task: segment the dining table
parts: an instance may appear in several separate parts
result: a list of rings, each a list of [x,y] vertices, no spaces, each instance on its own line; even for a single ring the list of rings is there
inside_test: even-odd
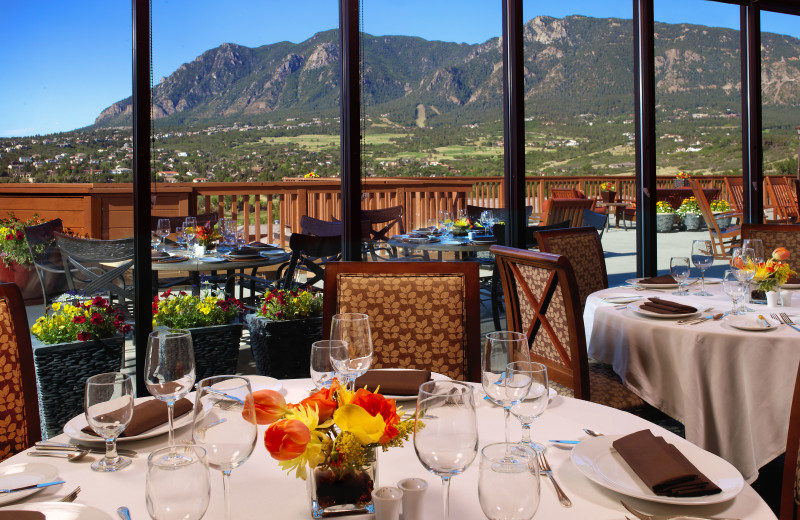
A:
[[[496,243],[490,236],[472,239],[468,236],[456,237],[448,235],[444,236],[434,236],[427,239],[409,237],[407,234],[392,236],[387,243],[392,247],[421,253],[425,261],[430,260],[430,253],[436,253],[441,261],[444,253],[451,253],[458,259],[462,259],[484,252],[488,252],[490,247]]]
[[[551,482],[544,475],[540,479],[541,499],[535,519],[620,520],[629,515],[619,501],[649,513],[672,514],[678,513],[752,520],[775,520],[775,515],[764,501],[730,464],[664,429],[629,413],[582,400],[556,395],[551,392],[547,410],[533,423],[532,438],[546,444],[546,454],[556,479],[571,500],[572,507],[564,507],[559,502]],[[600,467],[617,464],[615,452],[609,446],[614,436],[649,429],[677,447],[707,475],[718,480],[727,495],[672,499],[672,503],[660,503],[648,497],[655,496],[639,481],[632,493],[646,494],[644,499],[617,492],[587,477],[585,463],[582,470],[572,459],[573,451],[600,445],[602,453],[584,451],[602,459]],[[11,466],[34,462],[50,464],[64,484],[48,487],[26,498],[23,503],[57,500],[80,485],[81,491],[75,502],[91,509],[95,516],[68,517],[75,520],[97,520],[116,519],[115,512],[118,507],[127,505],[134,520],[149,518],[145,498],[145,479],[148,453],[167,444],[167,436],[163,434],[151,438],[118,442],[118,446],[138,452],[131,465],[115,473],[96,473],[89,467],[96,454],[74,463],[55,458],[32,458],[22,452],[0,463],[0,478]],[[262,439],[266,426],[259,426],[258,442],[250,458],[231,473],[231,517],[238,519],[310,519],[310,502],[305,482],[281,470],[265,449]],[[412,438],[403,445],[379,453],[376,486],[396,486],[400,480],[411,477],[423,479],[429,484],[423,499],[424,520],[439,520],[442,516],[442,487],[439,477],[427,471],[416,456]],[[451,519],[484,519],[478,496],[479,453],[466,471],[452,478],[450,497]],[[504,440],[503,408],[486,401],[480,385],[474,384],[480,448]],[[251,380],[252,389],[272,388],[284,394],[288,402],[298,402],[314,390],[310,379],[279,380],[254,375]],[[205,519],[223,519],[223,492],[221,474],[212,470],[211,499]],[[191,425],[179,422],[175,440],[180,443],[191,440]],[[620,476],[610,472],[612,484],[635,479],[630,471],[619,466]],[[401,410],[414,411],[416,400],[412,397],[396,401]],[[550,444],[549,439],[570,439],[583,441],[578,446]],[[514,420],[510,438],[520,440],[521,426]],[[582,428],[591,428],[602,433],[605,437],[589,438]],[[54,440],[69,441],[69,435],[60,434]],[[376,518],[369,513],[359,518]]]
[[[702,284],[700,280],[690,281],[688,295],[674,295],[676,288],[663,285],[638,285],[639,279],[627,280],[634,285],[610,288],[593,293],[587,299],[583,316],[589,358],[611,365],[625,385],[645,401],[683,424],[687,440],[723,458],[735,466],[750,483],[757,478],[759,469],[785,451],[792,396],[800,355],[800,333],[771,316],[783,312],[800,322],[800,294],[794,294],[794,306],[770,308],[763,303],[750,303],[751,311],[740,316],[728,314],[733,304],[717,278],[704,286],[713,296],[696,296]],[[698,312],[691,315],[710,318],[696,324],[680,324],[681,315],[661,316],[641,312],[638,305],[650,298],[657,298],[694,307]],[[721,314],[727,314],[719,319],[712,318]]]

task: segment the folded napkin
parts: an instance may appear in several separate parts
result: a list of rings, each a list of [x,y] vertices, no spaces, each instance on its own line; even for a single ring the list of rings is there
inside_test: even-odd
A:
[[[676,284],[677,282],[670,273],[665,275],[657,276],[656,277],[640,279],[637,283],[642,284],[666,284],[664,285]]]
[[[169,258],[170,254],[164,251],[151,251],[151,259],[156,259]]]
[[[368,372],[355,380],[355,388],[366,388],[372,392],[379,386],[380,393],[390,395],[410,396],[417,395],[420,385],[431,379],[431,370],[369,370]]]
[[[45,520],[45,517],[44,513],[33,511],[7,510],[5,511],[0,511],[0,520]]]
[[[167,403],[157,399],[152,399],[134,406],[133,415],[131,421],[120,437],[132,437],[148,431],[167,422],[168,418]],[[193,403],[185,397],[175,402],[174,407],[174,418],[176,419],[188,412],[193,408]],[[81,431],[93,435],[97,435],[91,427],[87,426]]]
[[[661,437],[654,436],[650,430],[643,430],[613,441],[612,445],[625,461],[637,475],[656,495],[674,497],[689,497],[710,495],[720,493],[721,489],[712,482],[695,467],[675,446],[667,442]]]
[[[652,297],[640,305],[640,309],[660,314],[687,314],[697,312],[696,308],[667,300],[659,299],[661,298]]]
[[[187,256],[180,256],[154,257],[152,259],[153,262],[158,263],[172,263],[181,262],[187,260]]]
[[[246,245],[246,247],[257,249],[275,249],[275,246],[266,243],[260,242],[252,242]]]
[[[247,246],[246,246],[232,250],[229,254],[231,256],[244,256],[259,255],[259,248]]]

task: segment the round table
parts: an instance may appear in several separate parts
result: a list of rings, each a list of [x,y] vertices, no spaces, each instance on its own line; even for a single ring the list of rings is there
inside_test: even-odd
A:
[[[547,455],[557,480],[574,504],[568,509],[560,506],[552,485],[545,477],[541,479],[541,502],[536,518],[544,520],[557,518],[564,520],[619,520],[626,515],[619,501],[623,499],[634,507],[653,513],[689,512],[705,516],[720,516],[752,520],[775,520],[775,515],[748,484],[733,500],[715,505],[691,507],[658,504],[623,496],[593,483],[583,476],[570,460],[570,449],[549,445]],[[91,471],[89,466],[96,455],[91,455],[85,462],[71,463],[55,458],[34,458],[19,454],[3,462],[0,467],[27,462],[44,462],[57,468],[59,476],[66,484],[53,486],[31,496],[26,501],[56,500],[79,485],[83,488],[76,502],[90,505],[108,514],[109,519],[116,519],[114,511],[121,505],[129,506],[134,519],[149,519],[145,502],[145,474],[147,453],[167,443],[166,435],[146,440],[120,443],[120,447],[137,450],[139,455],[130,466],[116,473],[102,474]],[[305,482],[286,475],[269,455],[261,441],[266,426],[260,426],[257,446],[249,460],[232,472],[231,493],[232,517],[243,520],[269,518],[296,520],[311,518]],[[686,441],[636,416],[589,402],[553,395],[546,412],[533,424],[532,435],[535,440],[585,438],[581,428],[587,427],[609,434],[625,434],[647,428],[679,446]],[[394,485],[405,477],[419,477],[428,481],[429,487],[424,499],[425,520],[441,519],[441,488],[440,478],[426,471],[416,457],[412,440],[403,446],[379,454],[378,486]],[[477,487],[480,461],[478,457],[464,473],[454,477],[451,484],[451,519],[484,520],[478,500]],[[503,440],[503,410],[481,398],[483,394],[476,385],[480,447]],[[222,518],[223,505],[221,475],[213,470],[211,501],[205,518],[212,520]],[[309,379],[281,380],[287,401],[296,403],[307,395],[312,386]],[[179,443],[190,438],[191,426],[177,430],[176,438]],[[513,421],[512,439],[519,439],[521,431],[519,423]],[[398,404],[410,411],[415,405],[413,400]],[[253,389],[259,389],[264,378],[254,378]],[[68,436],[61,434],[55,440],[66,441]],[[359,518],[374,518],[373,514]]]
[[[408,235],[395,235],[387,242],[391,246],[397,248],[407,249],[421,252],[426,260],[429,260],[429,252],[437,252],[440,260],[443,252],[450,252],[455,253],[457,257],[465,258],[469,253],[488,252],[494,242],[488,243],[477,243],[471,242],[468,238],[436,237],[436,241],[419,243],[407,241]]]

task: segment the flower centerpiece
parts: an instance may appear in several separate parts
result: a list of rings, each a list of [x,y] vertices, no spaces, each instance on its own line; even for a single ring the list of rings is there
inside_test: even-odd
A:
[[[671,231],[675,223],[675,209],[666,201],[658,201],[656,205],[656,224],[657,232],[667,232]]]
[[[45,314],[37,319],[31,328],[32,335],[37,339],[46,344],[65,343],[79,341],[83,342],[93,340],[110,338],[118,333],[126,333],[131,330],[131,326],[125,322],[121,312],[116,309],[104,298],[98,296],[91,299],[84,299],[76,298],[71,301],[56,301],[46,310]]]
[[[766,293],[774,291],[782,285],[786,283],[789,278],[797,273],[791,269],[786,261],[790,254],[786,248],[780,247],[774,250],[770,258],[765,262],[760,262],[755,265],[755,274],[753,279],[759,291]]]
[[[681,206],[677,209],[676,213],[682,218],[684,225],[688,231],[697,231],[700,227],[700,209],[695,197],[691,195],[691,197],[683,199]]]
[[[197,225],[196,238],[197,245],[208,250],[213,250],[217,243],[217,242],[222,236],[219,232],[214,229],[214,224],[212,224],[207,227],[202,225]]]
[[[456,219],[452,226],[451,231],[452,236],[466,236],[470,230],[477,229],[483,229],[483,226],[477,221],[472,220],[468,217],[463,217]]]
[[[258,424],[269,424],[264,436],[265,447],[282,469],[308,482],[312,505],[312,517],[317,518],[338,512],[358,513],[374,512],[371,494],[375,482],[377,461],[375,450],[379,447],[384,451],[403,444],[413,430],[414,418],[402,421],[393,399],[387,399],[379,393],[361,389],[351,393],[334,379],[330,387],[318,391],[296,404],[287,404],[281,393],[271,390],[258,391],[253,394]]]

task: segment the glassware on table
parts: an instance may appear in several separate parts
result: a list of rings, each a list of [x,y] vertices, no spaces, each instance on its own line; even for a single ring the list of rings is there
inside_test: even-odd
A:
[[[695,294],[698,296],[711,296],[713,295],[705,290],[705,284],[704,273],[706,269],[712,265],[713,261],[713,248],[711,240],[694,240],[692,244],[692,250],[691,254],[692,262],[696,268],[700,269],[701,273],[702,286],[700,291]]]
[[[484,210],[481,214],[480,221],[487,233],[490,232],[494,222],[494,213],[490,210]]]
[[[184,445],[173,448],[167,447],[155,450],[148,456],[146,480],[146,501],[148,513],[153,520],[200,520],[205,515],[210,499],[210,481],[205,449],[197,446]],[[179,464],[169,459],[171,453],[177,453]]]
[[[527,378],[529,382],[529,389],[526,396],[511,407],[510,411],[520,422],[522,426],[522,438],[519,443],[536,451],[544,451],[545,447],[541,444],[531,440],[530,433],[531,424],[546,410],[549,400],[549,387],[547,367],[539,363],[527,361],[517,361],[508,365],[508,377],[513,380],[519,378]]]
[[[185,396],[190,392],[195,381],[195,367],[194,352],[191,334],[189,331],[180,329],[155,330],[149,334],[144,371],[144,379],[147,389],[151,395],[167,404],[169,429],[168,440],[168,446],[174,447],[174,403]]]
[[[164,242],[166,237],[170,234],[171,230],[171,224],[169,219],[158,219],[156,233],[160,238],[160,242],[159,247],[156,249],[160,251],[165,251],[166,247]]]
[[[251,455],[255,447],[258,435],[254,404],[249,380],[239,376],[224,375],[206,378],[197,383],[194,408],[192,440],[205,449],[208,467],[222,471],[224,496],[225,519],[230,520],[230,472],[244,463]]]
[[[765,250],[763,244],[762,240],[758,239],[744,239],[742,243],[742,249],[753,249],[753,254],[752,258],[755,263],[759,263],[764,262],[767,258]]]
[[[674,295],[688,295],[690,291],[684,286],[690,274],[690,261],[688,257],[672,257],[670,260],[670,273],[679,285],[678,291],[671,293]]]
[[[176,226],[175,233],[175,238],[178,249],[179,249],[186,244],[186,237],[184,231],[184,225],[180,225]]]
[[[474,460],[478,449],[478,431],[474,397],[472,387],[467,383],[452,381],[429,381],[420,386],[416,407],[414,433],[414,446],[418,459],[427,470],[442,477],[443,486],[443,520],[449,520],[449,487],[451,477],[465,471]]]
[[[468,218],[468,214],[467,209],[463,208],[457,210],[457,217],[459,220]]]
[[[345,381],[348,389],[354,391],[355,379],[366,372],[371,364],[373,353],[373,346],[368,315],[356,313],[341,313],[333,316],[331,320],[331,328],[330,339],[344,342],[346,346],[331,347],[330,352],[331,363],[340,381]]]
[[[132,381],[129,375],[116,372],[93,375],[87,379],[85,387],[85,417],[89,426],[105,441],[106,453],[104,457],[91,465],[92,470],[100,472],[110,472],[119,470],[131,464],[131,459],[117,455],[116,440],[129,424],[132,418],[134,401]]]
[[[735,248],[732,250],[730,263],[733,274],[743,285],[744,294],[742,299],[741,312],[752,312],[755,310],[747,306],[750,301],[750,286],[755,274],[756,257],[753,248]]]
[[[187,248],[187,254],[190,258],[194,256],[194,239],[197,233],[197,224],[196,217],[187,217],[184,222],[184,235],[186,240]]]
[[[481,451],[478,491],[481,508],[488,519],[495,520],[529,520],[533,518],[539,506],[541,494],[538,461],[536,455],[530,448],[519,445],[508,445],[504,443],[496,443],[485,446]]]
[[[745,289],[743,282],[737,277],[733,270],[726,270],[722,280],[723,291],[732,299],[732,307],[729,313],[730,315],[744,314],[739,304],[744,295]]]
[[[443,234],[447,234],[452,226],[453,222],[453,218],[451,212],[447,210],[440,210],[438,214],[440,228]]]
[[[428,220],[427,218],[427,225],[429,232],[429,236],[433,237],[435,235],[438,228],[438,223],[437,219],[433,218],[429,218]]]
[[[310,361],[310,375],[315,387],[319,389],[330,387],[332,380],[335,376],[335,372],[331,360],[331,348],[347,348],[346,342],[335,340],[321,340],[313,343],[311,348]]]
[[[244,229],[237,229],[235,234],[236,238],[236,249],[241,248],[245,246],[247,242],[247,235]]]
[[[156,231],[152,231],[151,234],[151,248],[156,251],[158,250],[158,246],[159,246],[161,242],[161,238],[157,233]]]
[[[510,407],[527,394],[527,390],[521,394],[512,386],[507,386],[507,364],[517,361],[530,361],[530,356],[527,338],[525,334],[509,331],[496,331],[486,335],[482,356],[482,386],[484,391],[493,403],[504,406],[505,416],[505,433],[506,443],[510,443]]]

